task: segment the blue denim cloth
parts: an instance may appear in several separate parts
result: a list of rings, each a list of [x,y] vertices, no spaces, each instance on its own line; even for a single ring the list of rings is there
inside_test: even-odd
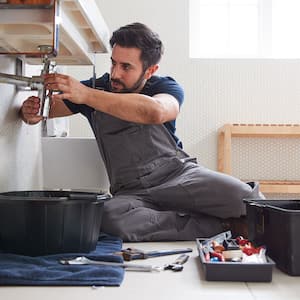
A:
[[[120,286],[124,277],[124,269],[120,267],[85,265],[63,265],[59,263],[59,259],[64,259],[73,258],[79,256],[86,256],[93,259],[117,262],[123,262],[123,258],[112,253],[122,250],[122,240],[115,237],[102,234],[100,237],[95,250],[89,253],[68,253],[34,257],[26,256],[4,253],[0,253],[0,285],[19,285],[42,286]]]

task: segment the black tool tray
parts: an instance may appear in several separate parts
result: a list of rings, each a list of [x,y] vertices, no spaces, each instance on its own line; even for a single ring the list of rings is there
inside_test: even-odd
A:
[[[275,264],[268,256],[267,258],[267,263],[251,263],[229,262],[206,262],[204,254],[202,248],[202,244],[206,239],[197,238],[196,241],[201,264],[207,281],[231,281],[254,282],[272,282],[272,270]]]

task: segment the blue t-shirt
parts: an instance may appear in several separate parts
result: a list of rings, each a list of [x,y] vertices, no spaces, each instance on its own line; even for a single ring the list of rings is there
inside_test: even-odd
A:
[[[144,87],[140,93],[145,95],[152,96],[163,93],[170,94],[176,98],[180,106],[182,105],[184,98],[184,93],[182,88],[173,78],[169,77],[152,76],[146,83]],[[91,114],[95,109],[91,107],[84,104],[75,104],[65,98],[64,102],[73,113],[80,113],[84,115],[89,121],[91,124]],[[103,76],[95,80],[95,85],[96,89],[102,90],[110,92],[111,90],[110,85],[109,74],[105,73]],[[164,125],[168,130],[176,142],[179,147],[182,148],[182,143],[175,134],[176,130],[176,119],[168,122],[164,123]],[[81,83],[89,87],[93,87],[93,78],[89,79],[90,80],[81,81]]]

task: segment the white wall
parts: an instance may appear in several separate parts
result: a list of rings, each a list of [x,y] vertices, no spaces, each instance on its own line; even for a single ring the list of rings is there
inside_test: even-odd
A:
[[[137,21],[143,22],[159,33],[165,45],[166,51],[161,63],[160,74],[173,76],[185,89],[185,102],[178,121],[177,130],[184,143],[185,150],[198,158],[201,163],[213,169],[217,167],[217,129],[226,123],[299,123],[300,109],[300,86],[298,82],[300,75],[300,60],[217,60],[189,59],[188,1],[176,0],[154,0],[150,1],[140,0],[129,0],[125,1],[113,0],[97,0],[110,32],[125,24]],[[254,141],[249,144],[240,146],[241,160],[238,166],[234,166],[235,173],[238,177],[247,176],[281,179],[281,175],[287,179],[300,178],[300,165],[294,157],[299,157],[299,153],[292,158],[288,155],[283,158],[283,162],[277,167],[255,163],[255,156],[251,167],[254,171],[259,169],[259,174],[245,174],[245,168],[249,169],[249,158],[244,155],[249,152],[258,156],[270,152],[272,156],[277,156],[274,152],[273,141],[262,150],[257,148],[258,142]],[[71,136],[92,136],[86,122],[76,118],[76,122],[71,122]],[[97,75],[109,70],[109,55],[97,55]],[[84,79],[91,76],[92,69],[88,68],[81,73],[78,69],[69,69],[78,79]],[[281,146],[279,151],[299,151],[300,147],[293,145],[290,150],[283,150]],[[282,171],[284,166],[293,166],[292,170]],[[243,160],[248,162],[243,165]]]
[[[225,123],[299,123],[300,109],[300,86],[298,82],[300,75],[300,60],[193,60],[188,57],[188,1],[176,0],[153,1],[138,0],[116,1],[98,0],[99,6],[111,32],[121,26],[136,21],[144,22],[160,34],[166,49],[158,74],[173,76],[185,89],[185,102],[178,120],[178,134],[183,140],[186,151],[197,157],[201,163],[216,170],[217,158],[217,129]],[[28,126],[19,120],[17,113],[22,102],[31,92],[15,92],[14,86],[0,83],[0,152],[0,191],[40,188],[43,184],[42,179],[40,126]],[[234,153],[242,161],[237,165],[233,165],[235,175],[242,178],[247,177],[274,179],[299,179],[300,175],[299,145],[297,141],[288,141],[281,140],[277,146],[274,141],[264,143],[264,149],[258,141],[250,141],[238,146]],[[93,135],[84,119],[77,116],[70,120],[70,137],[84,137]],[[79,79],[85,79],[92,76],[92,66],[84,67],[67,67],[66,72]],[[110,54],[101,54],[96,56],[96,67],[98,76],[109,70]],[[0,72],[14,74],[14,59],[0,55]],[[270,164],[270,160],[263,157],[266,152],[277,158],[274,165]],[[254,154],[254,158],[247,158],[247,154]],[[36,75],[40,73],[36,70],[32,71]],[[278,148],[280,153],[275,152],[274,148]]]
[[[25,124],[19,119],[18,114],[19,109],[22,102],[30,94],[27,92],[16,92],[14,85],[0,83],[0,168],[0,192],[19,190],[41,189],[42,185],[42,178],[41,173],[42,169],[41,158],[41,154],[40,125],[30,126]],[[15,74],[15,63],[14,59],[4,56],[0,56],[0,72],[4,73]]]

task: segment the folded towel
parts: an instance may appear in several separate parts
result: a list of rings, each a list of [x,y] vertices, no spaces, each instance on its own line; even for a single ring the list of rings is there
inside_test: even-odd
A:
[[[101,234],[95,250],[89,253],[68,253],[51,255],[34,257],[26,256],[4,253],[0,253],[0,285],[19,285],[42,286],[120,286],[124,277],[124,270],[122,267],[97,265],[64,265],[60,264],[59,260],[72,258],[80,256],[85,256],[97,260],[102,260],[114,262],[123,262],[123,258],[112,253],[122,250],[122,241],[118,238]]]

